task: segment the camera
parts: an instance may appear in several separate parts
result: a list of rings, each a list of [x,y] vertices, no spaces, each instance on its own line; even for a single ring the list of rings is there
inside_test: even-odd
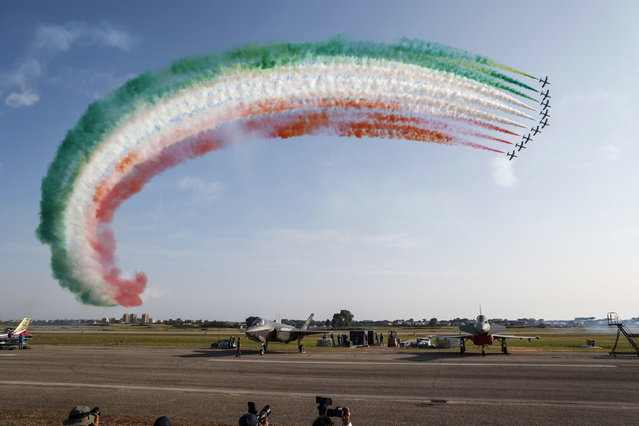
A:
[[[99,416],[101,413],[101,411],[99,407],[94,407],[94,408],[90,410],[90,414],[95,416]]]
[[[318,410],[319,416],[340,417],[340,419],[343,415],[343,409],[340,405],[334,408],[327,408],[332,405],[332,399],[318,396],[316,396],[316,402],[318,405]]]
[[[261,409],[259,413],[257,412],[256,408],[255,403],[250,401],[249,403],[248,401],[248,412],[252,414],[256,415],[258,422],[260,425],[265,423],[268,417],[271,414],[271,410],[270,405],[266,405]]]

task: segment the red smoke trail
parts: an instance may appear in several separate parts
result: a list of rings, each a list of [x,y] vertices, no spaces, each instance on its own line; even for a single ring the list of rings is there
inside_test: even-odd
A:
[[[339,107],[318,111],[291,112],[291,104],[265,105],[263,111],[252,106],[239,115],[245,117],[251,113],[262,112],[258,117],[233,121],[248,131],[257,132],[267,138],[288,138],[316,134],[323,131],[340,136],[370,137],[392,139],[403,139],[444,144],[460,144],[496,152],[500,151],[457,138],[454,133],[464,133],[455,125],[397,114],[385,114],[374,111],[362,111],[362,101],[338,102]],[[124,201],[138,192],[156,175],[189,159],[201,156],[225,146],[224,125],[212,130],[184,138],[164,148],[156,156],[131,166],[140,157],[134,152],[130,153],[115,168],[120,171],[129,170],[127,174],[110,189],[106,189],[106,183],[97,186],[93,198],[96,204],[95,217],[88,219],[90,241],[101,267],[104,280],[110,284],[115,293],[114,299],[123,306],[137,306],[141,304],[140,294],[145,290],[147,278],[144,273],[138,271],[132,279],[123,278],[115,257],[116,242],[110,226],[115,212]],[[367,102],[367,106],[375,109],[389,105]],[[344,108],[358,108],[356,113],[345,113]]]

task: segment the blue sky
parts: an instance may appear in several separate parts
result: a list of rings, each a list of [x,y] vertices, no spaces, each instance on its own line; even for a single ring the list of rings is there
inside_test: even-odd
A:
[[[438,318],[476,316],[479,302],[491,317],[568,318],[617,311],[623,317],[637,316],[639,241],[637,181],[637,72],[639,68],[639,33],[633,20],[639,10],[633,2],[615,2],[585,7],[582,2],[483,3],[371,2],[237,2],[233,6],[211,2],[114,2],[104,5],[75,1],[0,3],[0,318],[77,318],[117,316],[130,310],[160,318],[179,317],[239,320],[251,315],[303,318],[310,312],[323,319],[346,307],[359,319]],[[136,308],[98,308],[81,305],[50,276],[48,248],[36,240],[41,180],[60,142],[89,104],[135,75],[190,54],[222,51],[251,42],[322,41],[336,34],[348,34],[351,38],[392,42],[404,36],[443,43],[477,53],[536,75],[549,75],[552,82],[552,127],[507,168],[490,154],[470,149],[400,141],[356,140],[322,137],[250,142],[186,163],[157,177],[117,212],[114,224],[121,267],[126,271],[144,270],[150,279],[144,306]]]

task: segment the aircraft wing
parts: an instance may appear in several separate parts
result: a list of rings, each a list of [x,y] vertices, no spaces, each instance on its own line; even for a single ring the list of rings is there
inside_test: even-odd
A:
[[[458,339],[470,338],[474,336],[471,334],[463,333],[465,334],[444,335],[432,335],[428,336],[428,338],[447,339],[460,338]]]
[[[308,330],[300,330],[292,331],[291,334],[294,338],[303,337],[307,335],[318,334],[329,334],[330,332],[331,331],[321,330],[310,330],[306,329]]]
[[[536,339],[540,339],[540,336],[528,336],[514,335],[494,334],[493,333],[493,337],[501,339],[509,338],[520,339],[529,339],[527,340]]]

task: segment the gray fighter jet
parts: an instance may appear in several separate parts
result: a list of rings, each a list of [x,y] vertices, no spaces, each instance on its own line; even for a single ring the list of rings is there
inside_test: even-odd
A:
[[[452,335],[435,335],[429,336],[430,338],[447,339],[460,339],[460,353],[462,354],[466,351],[465,344],[465,340],[471,340],[476,345],[481,347],[482,356],[485,356],[485,347],[492,344],[496,338],[501,341],[501,349],[504,354],[508,354],[506,342],[506,338],[525,339],[531,340],[540,338],[540,336],[529,336],[509,335],[501,334],[506,328],[505,326],[496,324],[492,325],[488,322],[486,316],[480,313],[474,324],[470,324],[459,327],[461,333]]]
[[[308,328],[312,320],[314,314],[311,314],[305,323],[299,328],[286,324],[282,324],[280,320],[270,321],[258,318],[247,328],[245,332],[248,338],[261,343],[260,352],[262,356],[267,350],[269,341],[288,343],[294,340],[298,340],[298,350],[302,353],[304,349],[301,343],[302,338],[307,335],[326,333],[326,330],[309,330]]]

